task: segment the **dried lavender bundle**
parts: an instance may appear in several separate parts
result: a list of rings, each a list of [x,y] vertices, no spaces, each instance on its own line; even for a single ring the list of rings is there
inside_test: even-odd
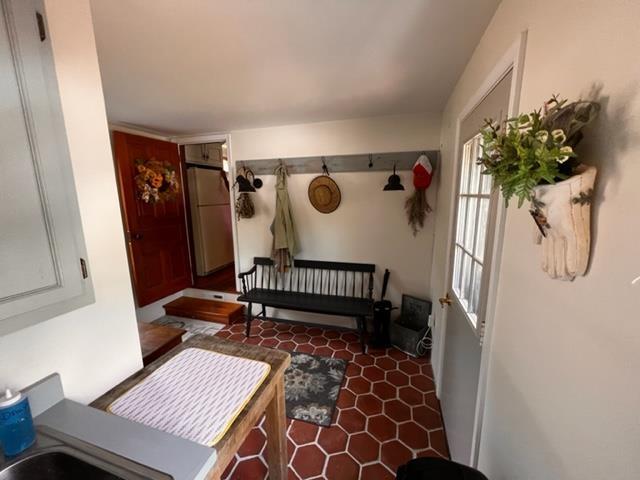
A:
[[[408,219],[408,224],[411,226],[414,236],[417,235],[418,231],[424,227],[424,223],[426,219],[427,214],[432,211],[432,210],[426,198],[426,189],[416,189],[412,195],[408,197],[405,203],[405,208]]]

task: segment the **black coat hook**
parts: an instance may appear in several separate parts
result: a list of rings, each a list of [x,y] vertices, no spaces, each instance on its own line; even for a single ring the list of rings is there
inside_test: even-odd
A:
[[[325,157],[323,156],[321,157],[322,165],[322,170],[325,175],[329,176],[329,173],[328,168],[325,162]]]

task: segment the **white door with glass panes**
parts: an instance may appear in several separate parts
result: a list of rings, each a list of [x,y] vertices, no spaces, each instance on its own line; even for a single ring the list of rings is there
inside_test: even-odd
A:
[[[482,139],[480,133],[485,117],[503,121],[507,112],[512,74],[508,73],[463,121],[460,127],[460,162],[456,201],[456,215],[454,228],[451,234],[451,254],[448,277],[450,281],[449,290],[441,301],[447,308],[442,375],[442,385],[440,396],[444,421],[452,459],[467,464],[471,464],[472,446],[482,348],[483,327],[486,320],[485,314],[498,195],[493,192],[491,177],[481,174],[482,168],[477,161],[482,152]]]

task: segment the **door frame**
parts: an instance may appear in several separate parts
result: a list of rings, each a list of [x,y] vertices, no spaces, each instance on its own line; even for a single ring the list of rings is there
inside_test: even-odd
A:
[[[449,219],[446,252],[447,265],[445,270],[444,293],[450,290],[452,274],[453,238],[457,213],[456,199],[459,187],[459,177],[462,151],[460,143],[461,139],[461,127],[464,120],[483,100],[509,71],[513,72],[508,105],[507,118],[513,117],[518,113],[527,36],[527,31],[523,31],[493,68],[456,118],[453,175],[454,186],[451,190],[449,202],[454,206],[453,213]],[[485,310],[485,322],[476,400],[476,407],[472,440],[471,457],[468,462],[473,468],[477,466],[484,413],[488,371],[491,358],[491,347],[498,292],[499,275],[506,217],[506,206],[500,193],[497,206],[496,217],[491,234],[493,238],[490,272],[487,288],[487,298]],[[437,358],[439,370],[436,380],[437,393],[442,391],[444,353],[447,325],[447,308],[442,313],[437,345],[438,349]]]
[[[178,148],[184,145],[209,143],[216,142],[225,142],[227,146],[227,159],[229,167],[229,191],[231,214],[232,238],[234,253],[234,262],[236,290],[240,291],[241,286],[238,277],[240,270],[239,242],[238,231],[237,218],[235,214],[235,199],[234,190],[232,186],[234,184],[236,175],[236,167],[233,158],[231,136],[229,133],[212,133],[207,134],[170,137],[170,141],[175,142]],[[192,259],[196,259],[192,251]],[[189,199],[185,199],[185,206],[188,200]]]

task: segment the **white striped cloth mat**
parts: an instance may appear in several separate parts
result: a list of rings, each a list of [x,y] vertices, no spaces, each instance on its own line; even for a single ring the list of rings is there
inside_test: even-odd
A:
[[[262,383],[270,371],[270,364],[195,348],[188,348],[179,353],[111,404],[108,409],[111,413],[207,446],[213,446],[222,438],[235,419]]]

